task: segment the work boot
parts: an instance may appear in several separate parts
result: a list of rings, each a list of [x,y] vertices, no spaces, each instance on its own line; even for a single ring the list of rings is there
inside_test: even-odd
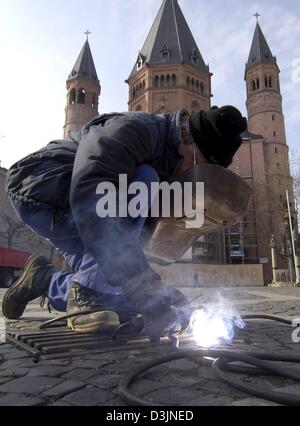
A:
[[[115,296],[97,292],[81,285],[74,282],[68,302],[67,314],[73,314],[74,316],[68,319],[68,327],[75,332],[80,333],[90,333],[94,334],[103,333],[110,331],[114,328],[125,322],[129,321],[132,317],[129,308],[127,314],[125,308],[124,312],[120,307],[124,300],[123,296]],[[84,314],[84,313],[90,310],[95,312]],[[117,311],[119,307],[120,312]]]
[[[45,298],[47,294],[51,278],[55,270],[54,266],[44,257],[37,257],[31,256],[28,260],[24,268],[23,274],[21,276],[7,291],[3,299],[2,306],[2,313],[7,319],[16,320],[22,316],[29,302],[30,302],[40,297]]]

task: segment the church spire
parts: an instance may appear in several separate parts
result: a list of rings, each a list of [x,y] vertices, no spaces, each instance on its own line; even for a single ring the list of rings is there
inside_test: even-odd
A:
[[[95,66],[90,47],[89,42],[88,35],[91,34],[88,30],[85,34],[87,35],[87,38],[77,60],[69,77],[69,80],[77,78],[93,80],[99,82]]]
[[[160,64],[164,62],[169,63],[176,63],[189,64],[194,67],[203,72],[209,72],[209,68],[205,63],[180,7],[177,0],[163,0],[162,4],[142,49],[139,53],[137,61],[130,76],[131,79],[140,69],[145,64],[151,65]]]
[[[67,103],[65,111],[66,119],[64,129],[64,138],[68,137],[69,134],[80,130],[85,124],[98,115],[99,103],[99,97],[101,93],[101,86],[97,74],[92,55],[88,39],[90,32],[86,30],[86,40],[73,69],[67,80]]]
[[[253,40],[246,68],[247,69],[260,62],[269,62],[276,63],[276,57],[274,57],[264,35],[258,21],[258,13],[256,16],[257,22]]]

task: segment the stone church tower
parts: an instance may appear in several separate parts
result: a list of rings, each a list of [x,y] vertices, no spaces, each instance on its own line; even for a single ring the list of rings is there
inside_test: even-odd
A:
[[[200,239],[193,248],[192,259],[200,263],[254,264],[264,264],[264,276],[266,282],[272,282],[272,269],[269,244],[273,233],[277,242],[279,267],[286,270],[286,260],[279,257],[279,253],[283,239],[283,218],[286,212],[285,191],[289,190],[293,200],[292,181],[290,173],[279,77],[280,71],[277,62],[270,49],[259,24],[257,23],[248,61],[246,65],[245,79],[247,84],[247,106],[249,121],[249,129],[243,136],[244,142],[235,158],[231,169],[245,179],[253,187],[254,196],[247,216],[238,226],[216,234],[212,234]],[[129,86],[129,111],[142,111],[155,113],[172,112],[181,107],[187,108],[190,112],[200,109],[208,110],[211,104],[211,74],[209,68],[205,63],[181,10],[177,0],[163,0],[161,7],[127,82]]]
[[[287,269],[287,261],[279,256],[284,234],[283,221],[287,208],[285,191],[289,190],[291,200],[293,200],[293,182],[290,174],[288,153],[279,76],[280,72],[276,58],[272,53],[260,26],[257,22],[245,74],[247,89],[247,107],[249,122],[248,131],[243,134],[243,144],[234,159],[231,169],[245,179],[253,189],[253,198],[247,215],[242,222],[235,227],[203,237],[195,244],[190,254],[193,261],[202,264],[263,264],[265,283],[272,282],[272,267],[270,257],[270,239],[274,233],[277,245],[278,268]],[[163,0],[159,11],[127,81],[129,88],[129,111],[143,111],[157,114],[173,112],[179,108],[184,107],[191,112],[199,109],[209,110],[212,96],[211,81],[212,73],[203,58],[181,10],[177,0]],[[68,91],[66,112],[65,137],[71,132],[79,130],[98,113],[98,100],[101,90],[89,44],[87,39],[67,82]]]
[[[287,212],[286,189],[290,195],[290,200],[293,200],[293,183],[290,173],[288,153],[289,149],[286,141],[285,126],[279,76],[280,72],[276,58],[272,53],[260,26],[257,22],[245,73],[247,96],[247,107],[249,123],[248,131],[243,134],[244,141],[242,146],[236,155],[231,169],[239,174],[252,186],[254,194],[250,208],[246,217],[240,225],[226,231],[227,262],[235,264],[242,263],[262,263],[264,267],[264,278],[267,283],[272,282],[272,268],[270,256],[270,240],[273,234],[276,242],[278,265],[279,269],[287,269],[286,259],[279,256],[283,243],[284,228],[283,219]]]
[[[129,86],[129,111],[142,111],[156,113],[175,111],[179,105],[186,108],[190,111],[202,109],[208,110],[211,102],[211,75],[208,64],[206,65],[180,8],[177,0],[164,0],[143,47],[140,52],[131,74],[127,82]]]
[[[286,139],[285,122],[282,107],[282,100],[279,76],[280,72],[276,58],[272,53],[263,33],[259,23],[257,22],[249,57],[246,67],[245,78],[247,89],[247,107],[249,123],[249,133],[240,151],[237,155],[236,161],[240,160],[240,166],[243,178],[251,179],[254,192],[254,201],[252,219],[244,222],[244,241],[245,249],[252,259],[263,262],[270,258],[270,238],[274,234],[278,250],[279,268],[286,269],[286,261],[280,260],[279,251],[282,245],[284,231],[283,226],[283,218],[287,211],[286,196],[286,189],[290,195],[290,200],[293,200],[293,182],[290,174],[289,161],[289,150]],[[270,260],[265,265],[265,276],[268,281],[272,281],[271,264]],[[252,233],[256,234],[257,254],[253,252],[255,242]],[[255,226],[253,230],[253,219]]]
[[[177,0],[163,0],[162,4],[145,42],[140,52],[130,76],[127,81],[129,88],[129,111],[144,111],[156,114],[173,112],[180,108],[185,108],[191,112],[199,110],[210,110],[212,94],[211,87],[211,80],[212,74],[204,61],[198,46],[187,23]],[[214,233],[200,239],[192,248],[192,258],[199,263],[225,263],[225,245],[224,232]]]
[[[70,132],[79,131],[85,124],[98,115],[99,99],[101,88],[94,63],[88,39],[89,32],[87,32],[87,39],[83,47],[72,71],[67,81],[67,105],[65,111],[66,119],[64,129],[64,137],[67,137]]]

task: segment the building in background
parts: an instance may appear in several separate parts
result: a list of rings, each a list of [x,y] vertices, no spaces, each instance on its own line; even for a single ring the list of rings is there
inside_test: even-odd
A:
[[[87,30],[87,38],[76,62],[66,83],[67,85],[67,103],[65,111],[65,116],[64,137],[66,138],[71,132],[80,130],[83,126],[98,114],[99,102],[99,97],[101,93],[101,86],[97,74],[88,39],[89,32]]]
[[[283,221],[286,211],[285,191],[288,189],[293,200],[293,182],[290,174],[288,153],[279,76],[280,71],[275,57],[272,53],[260,26],[257,22],[248,60],[246,66],[245,74],[249,128],[244,134],[244,142],[235,158],[231,169],[245,179],[252,186],[254,194],[247,217],[237,226],[222,232],[209,235],[196,242],[187,257],[190,261],[206,264],[263,264],[265,282],[272,282],[272,269],[269,244],[274,233],[278,254],[282,245],[284,232]],[[129,110],[156,113],[169,113],[183,107],[192,112],[200,109],[210,110],[212,96],[211,71],[205,61],[182,12],[177,0],[163,0],[162,4],[145,42],[141,49],[137,54],[137,59],[127,81],[129,88]],[[101,90],[90,48],[87,39],[67,83],[68,91],[66,113],[65,136],[71,131],[81,129],[83,125],[98,113],[98,100]],[[281,258],[279,262],[281,270],[286,268],[286,259]]]

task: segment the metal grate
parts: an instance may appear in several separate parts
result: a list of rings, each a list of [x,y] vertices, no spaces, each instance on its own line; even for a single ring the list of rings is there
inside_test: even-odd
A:
[[[114,340],[111,337],[112,334],[96,335],[85,333],[79,334],[72,331],[67,328],[64,328],[59,331],[43,332],[26,331],[9,332],[7,336],[7,342],[12,344],[18,348],[26,351],[37,362],[42,359],[75,357],[89,353],[103,353],[118,350],[131,350],[147,348],[158,345],[150,342],[148,338],[142,337],[136,337],[124,336]],[[166,337],[161,339],[160,344],[172,346],[172,342]],[[188,338],[182,338],[185,340],[191,340]]]

